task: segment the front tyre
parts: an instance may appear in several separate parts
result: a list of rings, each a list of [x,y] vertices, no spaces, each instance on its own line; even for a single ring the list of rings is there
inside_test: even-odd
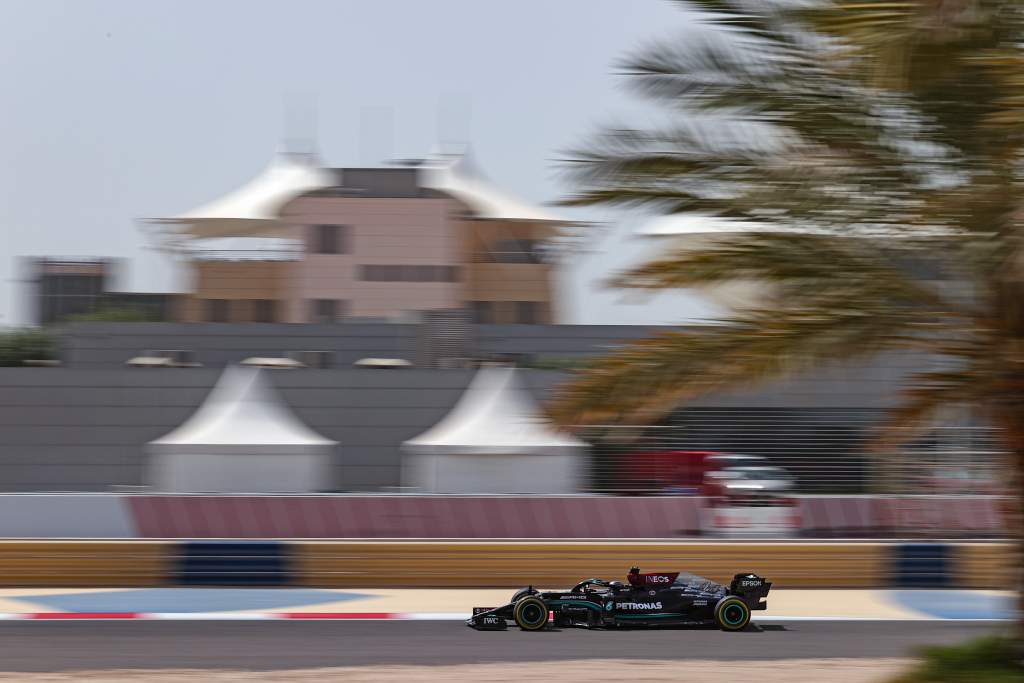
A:
[[[526,596],[515,603],[513,614],[515,623],[523,630],[530,631],[542,630],[547,624],[549,619],[549,609],[543,600],[535,596]]]
[[[751,613],[747,604],[741,599],[734,596],[721,599],[716,606],[714,615],[716,624],[724,631],[741,631],[748,625],[751,618]]]

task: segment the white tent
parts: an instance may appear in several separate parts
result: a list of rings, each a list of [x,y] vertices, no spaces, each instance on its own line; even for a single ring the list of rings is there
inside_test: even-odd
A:
[[[286,203],[308,192],[333,186],[338,183],[331,172],[321,166],[314,154],[279,153],[262,172],[241,187],[199,207],[174,217],[150,219],[149,223],[161,227],[170,234],[199,239],[231,237],[280,236],[284,228],[280,211]]]
[[[331,458],[337,443],[314,432],[297,418],[280,398],[260,368],[231,366],[226,369],[199,409],[181,425],[166,435],[149,443],[147,448],[150,454],[149,482],[156,490],[180,492],[309,492],[329,488]]]
[[[437,190],[456,198],[468,207],[476,217],[485,219],[558,223],[568,223],[568,220],[510,195],[496,187],[479,171],[467,152],[457,154],[434,153],[419,169],[419,183],[424,187]]]
[[[582,483],[586,444],[570,435],[558,432],[546,422],[529,393],[521,386],[515,369],[508,367],[485,367],[478,372],[453,409],[439,422],[421,435],[404,443],[403,486],[435,493],[569,493],[578,491]]]

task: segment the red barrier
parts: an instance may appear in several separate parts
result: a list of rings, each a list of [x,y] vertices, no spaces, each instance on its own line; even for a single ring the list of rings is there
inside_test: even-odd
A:
[[[125,497],[140,537],[147,538],[674,538],[700,535],[705,498],[679,496],[645,497],[582,496],[407,496],[403,495],[273,496],[157,495]],[[998,537],[1004,535],[1003,499],[989,496],[819,496],[797,498],[800,534],[805,537],[876,537],[955,536]],[[744,535],[744,529],[734,529],[734,535]],[[713,536],[716,529],[704,529]]]
[[[691,497],[514,496],[510,497],[414,496],[168,496],[132,496],[127,498],[141,538],[644,538],[667,538],[699,534],[702,499]]]
[[[831,496],[827,497],[802,497],[798,499],[801,516],[801,528],[806,533],[838,536],[849,535],[866,535],[876,532],[877,523],[875,517],[874,498],[863,496]]]
[[[993,496],[835,496],[805,497],[799,499],[805,535],[897,536],[916,535],[946,536],[969,533],[987,536],[1001,536],[1006,528],[1003,512],[1004,499]]]

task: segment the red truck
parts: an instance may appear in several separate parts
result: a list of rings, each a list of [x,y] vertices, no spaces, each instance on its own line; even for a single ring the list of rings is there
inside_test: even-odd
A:
[[[710,451],[667,450],[635,452],[629,454],[622,460],[618,480],[619,487],[626,493],[645,494],[718,495],[717,491],[708,490],[716,484],[706,477],[707,473],[731,467],[761,464],[764,459],[758,456],[727,454]]]

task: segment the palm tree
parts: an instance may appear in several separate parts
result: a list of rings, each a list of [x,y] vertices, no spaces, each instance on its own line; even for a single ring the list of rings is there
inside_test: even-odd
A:
[[[999,428],[1024,498],[1024,112],[1024,4],[1016,0],[839,0],[827,5],[761,0],[692,0],[683,4],[700,12],[708,29],[684,42],[652,44],[627,61],[625,71],[634,90],[665,109],[665,123],[644,128],[600,130],[567,164],[577,190],[564,204],[642,207],[664,213],[701,212],[749,222],[759,228],[729,234],[702,248],[671,253],[615,277],[616,286],[646,289],[698,287],[738,280],[764,284],[759,301],[697,331],[670,332],[624,347],[587,365],[560,393],[551,407],[555,418],[565,425],[649,420],[700,394],[841,360],[865,358],[890,349],[910,349],[943,360],[941,369],[922,372],[908,380],[903,404],[889,416],[890,434],[927,423],[937,409],[953,404],[974,404]],[[913,263],[941,269],[943,285],[914,276]]]

